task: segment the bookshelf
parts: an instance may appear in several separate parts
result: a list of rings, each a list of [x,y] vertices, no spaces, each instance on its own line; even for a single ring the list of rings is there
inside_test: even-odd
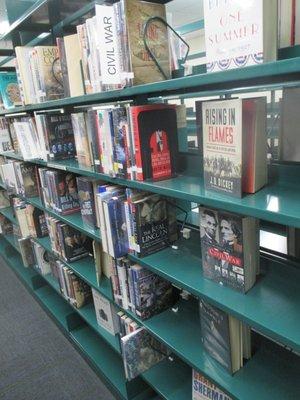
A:
[[[299,357],[266,341],[241,370],[232,377],[206,354],[200,341],[200,326],[196,304],[180,300],[177,311],[168,310],[144,322],[128,310],[124,311],[168,347],[174,354],[173,361],[166,359],[130,383],[126,381],[121,356],[119,340],[97,325],[94,309],[91,303],[77,310],[62,297],[56,280],[50,274],[42,276],[37,270],[24,268],[13,235],[0,236],[0,253],[14,272],[18,275],[30,292],[53,319],[66,336],[121,399],[182,400],[191,399],[191,370],[195,368],[235,399],[250,400],[293,399],[300,390],[299,376],[300,370]],[[193,234],[190,240],[180,239],[177,249],[168,248],[150,256],[140,259],[130,255],[130,259],[148,268],[198,298],[203,298],[247,323],[261,334],[268,336],[295,351],[300,352],[300,323],[298,317],[300,305],[300,268],[286,258],[261,252],[262,275],[246,296],[218,285],[203,278],[201,268],[200,240],[197,234]],[[298,166],[274,164],[270,168],[270,179],[267,186],[255,194],[238,199],[205,192],[202,179],[199,175],[201,160],[199,156],[182,154],[186,167],[180,176],[161,182],[140,182],[117,178],[94,172],[93,168],[80,168],[74,159],[52,163],[32,159],[33,164],[63,170],[117,184],[148,191],[188,202],[193,202],[255,217],[271,222],[300,227],[299,199],[300,187],[297,178]],[[201,74],[117,90],[57,100],[0,111],[0,115],[8,117],[34,112],[61,108],[72,111],[78,107],[124,100],[132,100],[137,104],[150,100],[178,95],[187,96],[219,94],[242,91],[246,87],[251,91],[295,85],[300,79],[300,58],[291,50],[284,53],[291,58],[251,67],[210,74]],[[103,278],[98,287],[93,258],[85,258],[77,262],[63,263],[111,302],[113,297],[109,279]],[[96,240],[101,241],[100,230],[88,228],[83,224],[80,213],[62,216],[44,207],[40,198],[27,198],[26,201]],[[96,2],[92,2],[73,15],[59,22],[53,27],[53,31],[59,32],[90,11]],[[21,27],[35,10],[30,10],[10,30],[7,35]],[[49,238],[34,239],[48,251],[52,251]],[[16,225],[17,221],[9,207],[0,212]],[[22,160],[20,156],[13,153],[4,153],[7,158]],[[46,1],[39,1],[39,6],[45,5]],[[156,395],[149,391],[149,386],[155,391]]]

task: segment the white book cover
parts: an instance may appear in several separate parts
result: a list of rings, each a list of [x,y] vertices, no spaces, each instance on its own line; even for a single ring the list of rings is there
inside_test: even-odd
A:
[[[116,311],[114,308],[113,304],[99,293],[99,292],[92,288],[92,292],[95,309],[97,321],[98,325],[105,329],[113,335],[118,334],[118,324]]]
[[[207,72],[223,71],[225,70],[260,64],[266,60],[266,50],[264,44],[268,43],[268,46],[273,46],[273,42],[277,42],[277,35],[272,39],[272,43],[264,42],[264,33],[270,32],[267,26],[267,21],[263,21],[267,5],[271,11],[272,2],[276,10],[272,10],[272,17],[269,13],[269,24],[274,21],[274,14],[277,14],[277,2],[266,0],[249,0],[245,1],[235,0],[204,0],[205,40],[207,60]],[[272,35],[274,32],[274,26],[271,27]],[[277,30],[277,17],[276,22],[275,33]]]
[[[18,141],[22,155],[24,160],[29,160],[39,158],[40,154],[39,153],[39,146],[37,146],[38,142],[37,136],[35,131],[32,125],[28,122],[13,122]]]
[[[16,46],[15,49],[16,56],[20,74],[20,77],[24,91],[24,97],[25,105],[35,103],[36,101],[33,78],[32,76],[30,62],[30,54],[34,47],[22,46]]]
[[[229,396],[224,393],[224,392],[198,372],[194,370],[193,371],[193,376],[192,389],[193,391],[192,396],[192,400],[209,400],[213,399],[224,400],[232,400]]]
[[[294,44],[295,12],[295,4],[294,0],[279,0],[278,3],[278,47],[281,48],[292,46]]]
[[[121,76],[118,43],[115,16],[113,6],[99,5],[95,5],[98,30],[98,44],[100,53],[101,79],[103,84],[121,84]]]
[[[10,163],[4,164],[2,166],[2,170],[3,174],[4,182],[8,190],[13,191],[11,192],[17,193],[17,181],[15,173],[14,164],[13,162],[8,162]]]
[[[210,101],[202,103],[203,136],[204,183],[205,189],[216,191],[236,197],[241,197],[242,193],[242,99],[233,99],[232,100]]]
[[[12,151],[12,145],[7,122],[5,118],[3,117],[4,118],[0,118],[0,153]]]

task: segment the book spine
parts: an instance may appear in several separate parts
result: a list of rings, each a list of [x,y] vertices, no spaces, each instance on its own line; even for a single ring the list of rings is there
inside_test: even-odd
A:
[[[143,173],[142,155],[141,148],[138,119],[139,112],[135,107],[131,107],[130,109],[131,113],[131,126],[132,130],[133,142],[135,158],[135,179],[139,181],[143,181],[144,178]]]
[[[140,307],[141,305],[140,293],[139,288],[139,271],[134,268],[131,268],[133,285],[134,291],[135,307],[136,309]]]
[[[121,294],[122,298],[123,307],[126,311],[129,307],[129,305],[127,293],[126,271],[126,269],[121,259],[118,263],[117,266],[117,270],[119,279],[120,289]]]
[[[114,259],[112,265],[112,272],[111,279],[114,297],[114,299],[118,305],[122,306],[123,305],[122,300],[121,292],[120,288],[120,284],[118,276],[117,267],[118,260]]]
[[[61,67],[63,82],[64,93],[64,97],[70,97],[70,91],[68,73],[66,55],[64,42],[64,38],[57,38],[56,40]]]
[[[106,229],[107,249],[108,255],[109,253],[112,257],[116,258],[114,251],[113,240],[110,217],[109,206],[107,202],[105,200],[103,203],[103,208],[105,223]]]
[[[105,217],[103,204],[100,192],[98,195],[97,193],[97,206],[99,212],[100,228],[101,236],[103,251],[107,253],[109,253],[108,250],[108,245],[106,231]]]

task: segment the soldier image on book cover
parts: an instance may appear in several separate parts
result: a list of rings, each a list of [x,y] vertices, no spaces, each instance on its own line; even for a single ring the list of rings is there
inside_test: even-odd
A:
[[[244,268],[243,245],[243,241],[242,218],[236,215],[200,207],[200,227],[202,254],[202,263],[204,276],[214,281],[236,289],[240,291],[244,291]]]
[[[203,153],[204,175],[204,181],[205,189],[212,190],[227,194],[236,197],[241,197],[242,193],[242,102],[238,99],[224,101],[218,101],[202,102],[202,108],[203,130]]]

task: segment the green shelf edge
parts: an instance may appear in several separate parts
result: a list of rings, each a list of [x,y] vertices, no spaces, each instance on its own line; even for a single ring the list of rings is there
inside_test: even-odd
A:
[[[3,215],[14,224],[17,224],[18,226],[18,222],[17,220],[13,214],[12,208],[10,206],[5,208],[0,208],[0,213]]]
[[[198,297],[203,298],[220,308],[242,320],[263,334],[269,336],[300,353],[300,321],[298,317],[300,308],[300,269],[276,261],[261,257],[261,267],[262,273],[255,285],[245,294],[223,286],[203,277],[202,269],[200,234],[192,233],[191,240],[181,239],[175,244],[179,246],[177,250],[170,247],[143,258],[138,258],[129,254],[129,259],[151,270],[174,284]],[[182,265],[181,260],[186,260],[185,265]]]
[[[251,195],[244,195],[243,198],[235,198],[210,191],[205,190],[203,180],[200,176],[180,175],[171,179],[156,182],[146,181],[142,182],[110,177],[104,174],[94,172],[92,168],[80,168],[76,160],[65,160],[54,163],[46,163],[49,168],[61,169],[81,175],[95,178],[99,180],[133,188],[156,193],[169,197],[205,205],[209,207],[213,207],[231,212],[255,217],[269,221],[300,228],[300,214],[298,204],[300,196],[300,188],[297,184],[271,181],[263,188],[256,193]],[[98,241],[100,237],[99,231],[91,229],[83,224],[80,213],[67,216],[60,216],[51,210],[46,210],[51,214],[71,225],[78,224],[77,229],[84,231]],[[30,198],[27,200],[38,207],[42,206],[40,198]],[[31,160],[27,162],[39,165],[45,165],[45,161]],[[15,158],[15,153],[0,153],[11,158]],[[201,165],[199,165],[199,171],[201,171]]]
[[[282,75],[290,77],[288,78],[298,77],[300,70],[300,57],[294,58],[264,63],[260,65],[252,66],[219,72],[198,74],[184,77],[157,82],[125,88],[120,90],[116,90],[74,97],[65,98],[32,105],[23,106],[1,111],[0,115],[8,115],[12,113],[25,112],[29,112],[37,110],[44,110],[54,108],[60,108],[68,106],[74,106],[85,105],[130,99],[140,96],[154,97],[157,96],[177,94],[195,91],[200,88],[206,90],[218,89],[222,95],[222,90],[226,88],[230,85],[231,88],[240,87],[245,87],[245,85],[257,85],[259,82],[282,81]]]

